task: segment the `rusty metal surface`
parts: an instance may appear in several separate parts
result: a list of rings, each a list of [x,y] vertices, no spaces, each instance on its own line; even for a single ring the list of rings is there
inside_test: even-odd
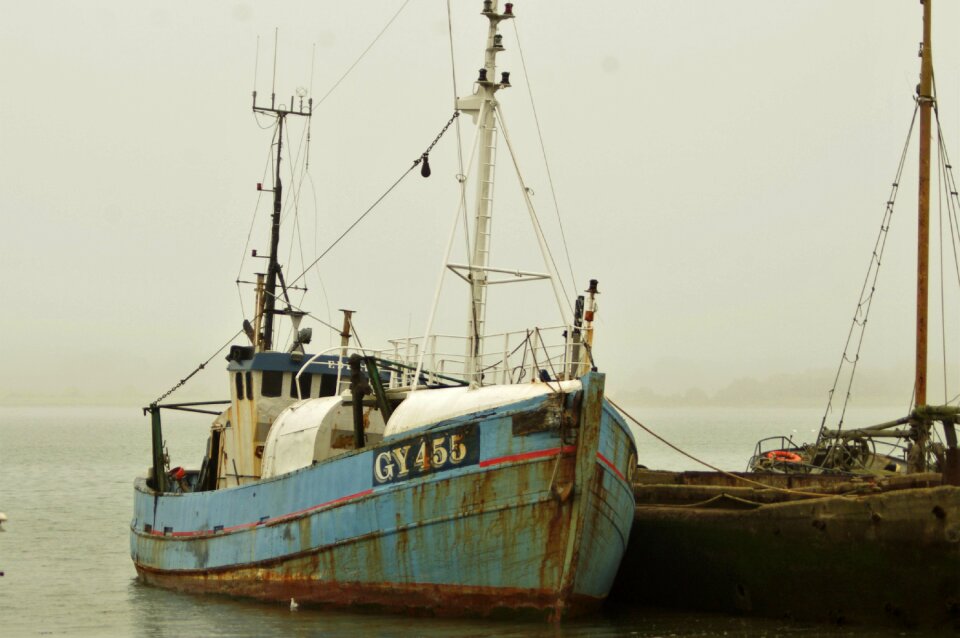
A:
[[[940,629],[960,629],[960,487],[904,487],[851,497],[831,496],[763,503],[749,509],[683,504],[676,498],[676,490],[701,491],[705,488],[669,485],[660,500],[648,498],[637,506],[630,544],[611,594],[611,599],[692,609],[863,624],[889,624]],[[651,496],[655,486],[637,488]]]
[[[134,520],[131,529],[131,553],[143,581],[186,591],[234,595],[332,605],[362,605],[440,615],[490,615],[506,609],[540,612],[557,619],[593,607],[606,595],[626,546],[635,501],[624,475],[635,450],[627,428],[598,406],[603,391],[600,384],[588,402],[566,401],[567,408],[581,412],[576,419],[546,417],[556,409],[536,401],[503,411],[463,417],[423,433],[413,433],[257,484],[205,493],[155,496],[145,485],[138,485]],[[537,431],[528,418],[520,434],[514,433],[515,416],[529,412],[544,415],[550,426]],[[580,425],[568,432],[561,425],[575,420]]]
[[[558,602],[555,590],[539,590],[401,583],[327,583],[321,588],[312,580],[275,577],[254,569],[240,569],[217,575],[182,575],[157,572],[138,566],[138,575],[144,583],[187,593],[231,595],[268,601],[286,601],[293,597],[300,606],[356,607],[387,612],[444,617],[495,617],[508,615],[531,616],[550,620],[555,617]],[[604,600],[575,594],[564,605],[564,617],[572,618],[596,611]]]

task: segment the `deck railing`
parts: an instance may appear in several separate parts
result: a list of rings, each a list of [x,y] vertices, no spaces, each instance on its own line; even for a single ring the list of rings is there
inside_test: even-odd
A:
[[[576,378],[585,373],[589,364],[589,351],[570,326],[556,326],[489,335],[484,338],[475,380],[478,385],[509,384],[528,382],[536,379],[553,381]],[[299,378],[310,365],[325,356],[339,357],[340,363],[337,367],[337,394],[349,388],[349,356],[354,353],[378,359],[385,372],[383,376],[388,388],[393,389],[427,385],[469,384],[466,362],[470,340],[464,337],[451,335],[432,335],[426,339],[426,349],[422,336],[389,340],[390,348],[375,351],[348,346],[331,347],[314,354],[303,362],[294,382],[299,391]]]
[[[537,378],[555,380],[578,377],[580,364],[585,357],[585,346],[572,338],[573,330],[567,325],[488,335],[484,337],[475,380],[468,378],[466,362],[470,339],[461,336],[447,335],[432,335],[425,340],[421,337],[389,340],[391,347],[384,352],[384,357],[404,366],[401,372],[391,377],[390,387],[408,387],[413,385],[417,367],[421,366],[421,382],[431,385],[454,379],[467,383],[475,381],[480,385],[521,383]]]

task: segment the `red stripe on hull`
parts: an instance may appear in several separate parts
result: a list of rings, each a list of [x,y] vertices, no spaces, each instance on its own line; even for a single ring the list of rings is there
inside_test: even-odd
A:
[[[612,462],[599,452],[595,453],[600,461],[601,461],[613,471],[621,480],[626,481],[625,477],[617,468]]]
[[[576,446],[570,445],[565,446],[501,457],[480,461],[479,466],[483,467],[535,459],[552,456],[559,454],[569,454],[575,452]]]
[[[246,523],[224,528],[216,532],[212,530],[174,531],[167,534],[160,530],[153,529],[149,535],[160,536],[185,537],[211,536],[239,531],[290,519],[324,508],[334,506],[372,494],[374,490],[370,489],[342,497],[310,507],[257,522]],[[576,445],[565,446],[501,457],[480,461],[479,467],[488,467],[502,464],[533,460],[563,454],[573,454],[576,450]],[[614,470],[621,479],[625,480],[622,474],[602,455],[598,451],[597,456]]]

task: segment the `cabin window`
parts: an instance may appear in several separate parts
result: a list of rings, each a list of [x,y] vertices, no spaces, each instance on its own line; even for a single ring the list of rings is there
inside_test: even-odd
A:
[[[333,374],[324,374],[319,376],[321,376],[320,392],[319,397],[333,396],[336,394],[337,376]]]
[[[243,399],[244,397],[243,382],[242,373],[238,372],[235,375],[236,392],[236,396],[238,401]]]
[[[299,377],[300,396],[304,398],[309,398],[311,389],[312,374],[304,374]],[[297,382],[295,374],[292,378],[290,389],[290,396],[293,398],[297,398]]]
[[[261,394],[265,397],[278,397],[282,395],[283,373],[279,371],[265,371],[262,373],[261,386]]]
[[[246,398],[253,400],[253,392],[252,373],[248,370],[245,375],[246,387]]]

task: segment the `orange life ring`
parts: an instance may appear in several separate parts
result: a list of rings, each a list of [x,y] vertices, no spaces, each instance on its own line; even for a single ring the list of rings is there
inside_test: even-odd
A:
[[[799,463],[803,460],[800,455],[786,450],[777,450],[766,453],[765,457],[776,462]]]

